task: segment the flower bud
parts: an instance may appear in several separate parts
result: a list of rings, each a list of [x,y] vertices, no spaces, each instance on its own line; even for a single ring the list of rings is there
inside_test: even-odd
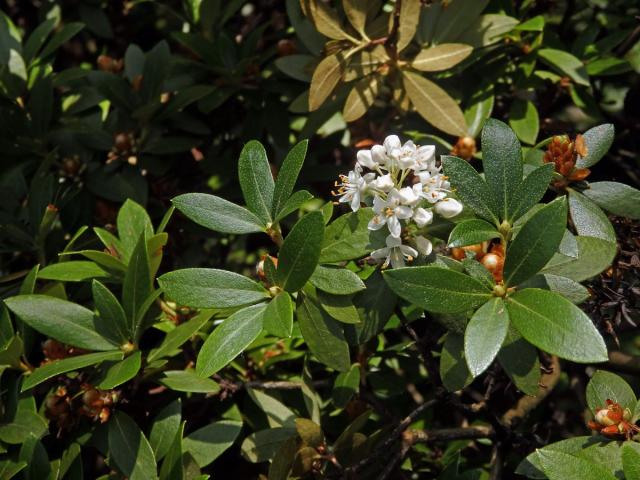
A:
[[[436,204],[434,208],[436,212],[440,215],[445,218],[451,218],[457,215],[462,212],[463,208],[462,204],[456,200],[451,198],[446,198]]]

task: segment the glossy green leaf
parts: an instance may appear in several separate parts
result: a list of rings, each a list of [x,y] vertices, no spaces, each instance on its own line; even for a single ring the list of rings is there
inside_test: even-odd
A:
[[[243,234],[264,231],[263,222],[255,215],[247,209],[216,196],[202,193],[188,193],[174,198],[172,202],[176,209],[183,213],[186,217],[205,228],[224,233]]]
[[[244,147],[240,155],[238,166],[238,172],[240,184],[247,207],[252,212],[266,225],[271,222],[271,209],[274,193],[274,181],[271,172],[271,168],[267,158],[266,151],[260,142],[254,140],[247,143]]]
[[[622,447],[622,453],[621,455],[625,478],[627,480],[640,480],[640,445],[634,442],[625,442]]]
[[[20,413],[9,423],[0,424],[0,441],[9,444],[22,444],[30,438],[41,438],[48,430],[48,423],[39,415],[33,411],[27,409],[18,412]]]
[[[383,245],[385,234],[377,235],[378,232],[371,232],[368,228],[368,223],[374,215],[371,208],[364,208],[354,212],[345,214],[339,217],[328,225],[325,230],[319,263],[334,263],[363,257],[367,255],[378,246],[378,242]]]
[[[559,451],[547,450],[540,450],[537,454],[544,472],[550,480],[565,480],[571,478],[586,480],[616,480],[615,476],[602,466],[582,458],[567,454]]]
[[[223,323],[216,327],[203,344],[198,356],[196,367],[197,374],[203,377],[209,377],[227,365],[241,353],[260,335],[263,325],[263,318],[266,305],[254,305],[238,311],[226,319]]]
[[[513,381],[517,388],[527,395],[534,396],[538,393],[541,374],[537,349],[525,340],[515,328],[511,325],[508,330],[507,334],[502,347],[498,355],[498,360],[510,379]]]
[[[161,460],[166,455],[170,448],[173,440],[180,427],[181,421],[181,400],[178,398],[170,403],[161,410],[154,419],[149,437],[149,441],[155,456],[157,460]]]
[[[242,429],[242,423],[229,420],[222,420],[205,426],[188,435],[183,441],[183,446],[184,450],[193,456],[197,463],[201,468],[210,464],[232,445]]]
[[[474,138],[478,136],[484,123],[490,116],[493,110],[495,100],[494,93],[494,87],[491,82],[481,83],[476,91],[472,92],[464,112],[465,119],[468,126],[468,135]]]
[[[259,390],[249,388],[247,391],[250,397],[259,408],[266,415],[268,422],[271,427],[280,427],[284,426],[291,427],[295,425],[296,414],[276,398]]]
[[[637,402],[637,398],[629,384],[621,377],[613,373],[602,370],[597,370],[593,375],[586,387],[586,397],[588,405],[594,415],[598,409],[606,408],[606,401],[609,400],[620,404],[623,408],[628,408],[633,412]]]
[[[335,406],[339,408],[344,408],[354,395],[359,391],[360,377],[360,364],[356,363],[355,362],[347,372],[340,373],[336,378],[333,385],[332,395],[332,401]]]
[[[495,201],[486,182],[470,164],[464,160],[456,157],[443,155],[441,159],[444,172],[449,178],[452,185],[456,189],[456,193],[462,202],[479,216],[490,222],[499,224],[497,216],[494,212],[497,209],[493,206]]]
[[[38,279],[66,282],[79,282],[88,280],[94,278],[104,278],[110,276],[108,272],[96,263],[91,261],[68,261],[49,265],[38,272]]]
[[[565,51],[549,48],[544,48],[539,50],[538,51],[538,55],[543,61],[561,74],[570,77],[577,85],[590,86],[588,75],[582,62],[570,53]]]
[[[527,175],[515,193],[510,203],[508,217],[511,221],[515,221],[520,218],[541,200],[548,188],[553,176],[554,168],[554,164],[547,164],[537,168]]]
[[[587,149],[587,155],[578,158],[576,165],[579,168],[587,168],[592,166],[601,160],[611,147],[615,137],[615,130],[613,124],[602,124],[586,131],[583,135],[584,142]]]
[[[365,289],[365,284],[355,273],[345,268],[331,265],[318,265],[309,281],[318,289],[331,294],[340,295],[347,295],[356,293]]]
[[[96,324],[93,312],[77,304],[50,296],[33,294],[12,297],[5,300],[6,306],[28,325],[43,334],[64,343],[89,350],[112,350],[118,347],[97,332],[98,328]]]
[[[410,65],[417,70],[428,72],[440,71],[449,69],[461,62],[469,56],[473,50],[472,46],[459,43],[445,43],[421,50],[419,54],[414,59]]]
[[[440,375],[443,383],[447,390],[454,392],[460,390],[471,383],[473,379],[473,375],[469,371],[464,355],[464,336],[449,332],[446,336],[442,349],[440,360]]]
[[[123,352],[119,351],[110,351],[106,352],[93,353],[71,357],[59,360],[52,361],[34,370],[24,381],[22,387],[22,391],[28,390],[51,378],[68,372],[77,370],[106,361],[115,360],[121,360],[123,357]]]
[[[560,295],[546,290],[529,288],[515,293],[508,298],[507,305],[510,320],[524,338],[542,350],[560,357],[580,363],[590,363],[608,361],[607,349],[603,339],[589,317],[577,307]]]
[[[185,422],[184,421],[176,433],[170,447],[162,464],[159,477],[160,480],[184,480],[183,457],[183,438]]]
[[[135,377],[139,371],[141,366],[141,352],[139,351],[133,353],[125,359],[113,364],[107,369],[103,378],[97,386],[99,388],[105,390],[111,390],[121,385]]]
[[[185,370],[170,370],[164,371],[162,376],[157,381],[171,390],[182,392],[203,393],[216,393],[220,391],[219,385],[213,380],[209,378],[203,378],[190,369]]]
[[[506,337],[509,326],[509,316],[502,298],[497,297],[491,299],[477,310],[470,319],[465,332],[464,341],[465,357],[469,370],[474,377],[478,376],[490,366],[498,353]]]
[[[589,183],[589,188],[582,193],[601,208],[610,212],[615,215],[627,217],[633,219],[640,219],[640,190],[621,183],[603,181],[605,182],[595,182]]]
[[[523,225],[514,241],[509,246],[507,250],[504,268],[504,279],[506,284],[510,286],[516,285],[530,278],[541,270],[552,257],[558,248],[565,232],[567,220],[567,208],[565,198],[559,198],[540,209]]]
[[[582,236],[593,237],[599,238],[614,243],[616,242],[616,235],[612,225],[604,212],[592,201],[582,194],[574,190],[569,190],[569,208],[574,225],[578,234]]]
[[[273,218],[277,218],[290,198],[296,183],[306,155],[308,144],[308,140],[303,140],[291,149],[285,158],[279,170],[275,183],[271,208],[271,214]]]
[[[130,480],[149,480],[157,478],[156,467],[156,459],[147,439],[134,421],[124,413],[117,411],[110,420],[108,426],[108,442],[110,457],[117,468]]]
[[[483,304],[491,298],[491,291],[479,281],[467,275],[441,267],[429,266],[422,266],[389,270],[384,272],[384,278],[389,286],[397,295],[426,310],[437,313],[455,313],[464,311]]]
[[[118,235],[123,249],[124,258],[127,262],[142,234],[149,239],[153,234],[153,227],[148,214],[142,206],[132,200],[127,200],[119,210],[117,218]]]
[[[180,304],[198,308],[224,308],[237,307],[254,303],[269,297],[268,292],[258,283],[244,276],[224,270],[201,268],[191,268],[170,272],[159,277],[158,282],[166,294]]]
[[[124,310],[113,293],[104,285],[95,279],[92,283],[92,290],[95,307],[101,319],[101,325],[103,325],[106,332],[109,332],[109,336],[118,340],[123,343],[131,340],[131,335],[130,324],[127,320]]]
[[[129,332],[135,332],[139,326],[136,323],[138,315],[144,303],[152,292],[152,285],[153,279],[151,275],[147,245],[145,234],[141,234],[137,243],[132,252],[124,279],[122,293],[122,305],[129,322]]]
[[[569,278],[551,274],[544,274],[544,281],[549,289],[562,295],[574,304],[579,304],[589,298],[590,294],[588,289],[577,282]]]
[[[478,244],[491,239],[501,237],[495,226],[481,219],[472,219],[460,222],[454,227],[449,236],[448,247],[452,248]]]
[[[276,427],[258,431],[246,437],[241,446],[241,454],[247,460],[253,463],[265,462],[272,459],[283,442],[297,435],[294,427]]]
[[[594,237],[586,237],[576,236],[575,240],[577,244],[579,253],[577,258],[567,257],[561,262],[551,262],[544,268],[543,272],[567,277],[579,282],[594,277],[609,267],[615,256],[617,251],[617,244]]]
[[[534,103],[528,100],[515,99],[511,106],[509,114],[509,124],[520,140],[525,143],[531,145],[536,144],[539,130],[539,117],[537,109]]]
[[[213,315],[213,311],[203,311],[191,319],[168,332],[159,347],[150,351],[147,358],[147,362],[151,363],[155,360],[174,354],[186,341],[195,336],[200,329],[206,324]]]
[[[276,216],[274,221],[278,222],[287,216],[294,212],[298,210],[307,202],[313,198],[312,194],[305,190],[301,190],[293,193],[284,203],[281,208],[279,212]]]
[[[464,267],[465,272],[475,279],[479,281],[489,289],[493,289],[496,283],[494,278],[492,274],[488,271],[486,267],[479,262],[473,258],[469,258],[467,257],[461,262]]]
[[[286,237],[280,249],[278,266],[276,275],[279,285],[289,292],[294,292],[301,289],[313,273],[317,265],[323,240],[324,230],[324,223],[322,213],[317,211],[308,214],[299,220]]]
[[[349,350],[342,328],[339,323],[322,310],[317,301],[305,294],[296,311],[301,333],[311,352],[324,364],[339,371],[347,371],[351,366]]]
[[[287,292],[281,292],[270,301],[265,310],[264,315],[264,328],[266,332],[278,337],[290,337],[292,332],[293,324],[293,304],[289,295]]]
[[[508,218],[509,207],[522,181],[523,173],[521,150],[520,144],[514,132],[504,123],[494,119],[488,119],[482,130],[482,158],[485,180],[496,201],[497,214],[503,219]]]

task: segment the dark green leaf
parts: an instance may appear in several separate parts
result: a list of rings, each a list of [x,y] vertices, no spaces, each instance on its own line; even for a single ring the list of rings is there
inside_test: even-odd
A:
[[[81,31],[84,27],[84,23],[75,22],[73,23],[69,23],[63,26],[49,41],[44,47],[39,55],[40,59],[44,59],[56,51],[61,46]]]
[[[501,237],[495,226],[481,219],[472,219],[458,223],[451,232],[448,241],[448,247],[452,248],[478,244],[491,239]]]
[[[317,288],[325,292],[337,295],[349,295],[365,289],[365,284],[355,273],[345,268],[331,265],[318,265],[309,281]]]
[[[204,343],[198,355],[196,370],[197,374],[203,377],[209,377],[231,362],[251,344],[261,333],[263,325],[263,318],[266,305],[255,305],[239,310],[214,329]]]
[[[578,258],[565,257],[565,261],[558,263],[550,262],[545,268],[543,272],[567,277],[579,282],[593,277],[608,268],[616,255],[617,248],[616,244],[599,238],[576,236],[575,240],[578,246]]]
[[[549,290],[559,293],[570,301],[575,304],[579,304],[589,298],[590,294],[587,288],[583,286],[579,283],[569,278],[550,274],[544,274],[544,281]]]
[[[304,140],[299,143],[290,150],[283,162],[278,173],[273,193],[273,201],[271,207],[271,214],[273,218],[278,218],[285,205],[291,196],[306,155],[308,145],[308,141]]]
[[[184,480],[183,457],[183,437],[185,422],[183,422],[176,433],[169,450],[167,453],[160,470],[160,480]]]
[[[123,360],[111,365],[107,370],[103,378],[97,387],[104,390],[111,390],[123,384],[136,376],[140,369],[141,365],[141,352],[138,351],[131,354],[130,356]]]
[[[170,370],[163,372],[163,376],[158,379],[161,384],[174,391],[198,393],[216,393],[220,391],[219,385],[213,380],[209,378],[203,378],[199,376],[192,370],[188,369],[189,370]]]
[[[529,288],[515,293],[508,298],[507,307],[511,321],[525,339],[542,350],[579,363],[587,363],[608,361],[607,349],[603,339],[588,316],[577,307],[560,295],[546,290]]]
[[[612,225],[604,212],[592,201],[580,193],[574,190],[569,190],[569,210],[577,233],[581,236],[598,238],[616,244],[616,235]]]
[[[528,395],[533,396],[538,394],[540,378],[540,364],[536,348],[526,341],[515,328],[511,325],[508,330],[507,335],[498,356],[500,364],[519,390]]]
[[[92,283],[92,290],[95,307],[102,321],[100,323],[106,332],[108,332],[110,337],[117,339],[123,343],[131,340],[130,324],[127,320],[124,310],[121,305],[113,294],[108,288],[95,279]]]
[[[368,231],[368,223],[374,215],[373,210],[369,208],[365,208],[352,213],[345,214],[339,217],[334,221],[328,225],[325,231],[321,254],[319,259],[320,263],[332,263],[354,259],[363,257],[369,254],[372,250],[378,246],[378,242],[384,243],[384,233],[381,237],[375,232]]]
[[[191,268],[170,272],[159,277],[158,282],[167,295],[180,304],[198,308],[224,308],[237,307],[258,302],[269,297],[268,293],[261,285],[250,279],[241,275],[223,270],[200,268]]]
[[[539,117],[537,109],[533,102],[528,100],[516,99],[512,103],[509,115],[509,124],[521,141],[527,144],[532,145],[536,144],[539,130]]]
[[[576,164],[578,168],[587,168],[593,166],[603,158],[610,148],[614,140],[615,132],[613,124],[604,124],[592,128],[586,131],[583,136],[586,148],[587,148],[587,155],[584,157],[579,157]]]
[[[316,211],[308,214],[297,222],[285,239],[280,249],[277,276],[278,284],[288,291],[293,292],[301,289],[313,273],[317,265],[323,240],[324,230],[324,220],[321,212]]]
[[[267,417],[268,422],[271,427],[294,426],[296,416],[290,409],[277,399],[258,390],[248,388],[247,390],[251,398],[260,409]]]
[[[538,56],[547,64],[556,70],[561,74],[568,76],[579,85],[590,86],[588,75],[582,62],[574,56],[566,51],[547,48],[543,48],[538,51]]]
[[[533,170],[523,181],[515,193],[510,205],[509,212],[509,220],[513,222],[519,219],[541,200],[549,185],[552,179],[554,168],[554,164],[547,164]]]
[[[181,401],[179,397],[162,409],[155,418],[150,432],[149,441],[157,460],[162,459],[170,449],[172,441],[180,427],[181,421]]]
[[[354,395],[359,391],[360,377],[360,364],[356,363],[351,366],[350,371],[340,373],[336,378],[333,386],[332,395],[332,401],[335,406],[339,408],[344,408]]]
[[[509,325],[509,317],[502,298],[496,297],[487,302],[476,311],[471,318],[466,328],[464,340],[465,357],[469,370],[474,377],[479,375],[490,366],[498,353],[506,337]]]
[[[241,187],[248,209],[256,215],[262,222],[265,226],[271,222],[271,209],[274,193],[274,182],[265,149],[260,142],[254,140],[247,143],[244,147],[240,155],[238,166],[238,171]]]
[[[357,310],[353,304],[351,296],[345,295],[335,295],[323,292],[324,291],[317,291],[317,298],[324,311],[330,315],[333,318],[343,323],[350,324],[355,324],[360,323],[360,318]]]
[[[541,270],[553,256],[561,242],[566,229],[567,217],[567,206],[564,198],[559,198],[540,209],[523,225],[514,241],[509,246],[507,250],[504,268],[504,279],[506,284],[510,286],[518,284],[530,278]]]
[[[208,321],[213,315],[213,311],[203,311],[191,319],[168,332],[163,341],[158,348],[151,350],[147,358],[147,362],[151,363],[155,360],[171,355],[178,351],[179,347],[196,334]]]
[[[637,399],[630,385],[621,377],[613,373],[602,370],[597,370],[593,375],[586,387],[586,397],[589,407],[594,415],[597,410],[607,407],[606,401],[609,400],[620,404],[623,408],[628,408],[633,412],[637,403]]]
[[[130,480],[149,480],[157,478],[156,467],[156,459],[147,439],[134,421],[124,413],[116,411],[108,425],[108,441],[110,457],[118,469]]]
[[[10,423],[0,424],[0,441],[9,444],[22,444],[30,438],[41,438],[48,430],[48,424],[41,416],[30,410],[25,409],[18,412],[15,418]]]
[[[256,432],[246,437],[241,446],[241,453],[244,458],[250,462],[255,463],[265,462],[271,460],[274,456],[282,443],[296,435],[295,429],[291,427],[276,427]]]
[[[440,374],[443,383],[447,390],[454,392],[460,390],[472,382],[473,376],[469,371],[464,355],[464,336],[449,332],[446,336],[442,349],[440,361]]]
[[[139,238],[138,242],[131,255],[123,283],[122,300],[122,305],[129,322],[129,332],[134,333],[138,327],[136,323],[137,318],[143,304],[152,292],[152,285],[153,279],[150,272],[149,259],[145,234],[143,233]]]
[[[293,193],[285,202],[282,206],[274,221],[278,222],[290,214],[297,210],[303,205],[310,200],[313,199],[313,195],[306,190],[302,190]]]
[[[431,266],[422,266],[389,270],[384,272],[384,278],[389,286],[397,295],[426,310],[437,313],[455,313],[464,311],[483,304],[491,298],[491,291],[479,281],[467,275],[444,268]]]
[[[264,313],[264,328],[266,332],[278,337],[290,337],[292,332],[293,324],[293,305],[290,297],[287,292],[279,292],[269,303]]]
[[[248,210],[221,198],[213,195],[198,193],[182,194],[172,200],[174,206],[189,219],[206,228],[223,233],[243,234],[264,231],[264,226],[261,220]]]
[[[240,432],[242,428],[242,423],[229,420],[217,421],[197,430],[186,437],[183,441],[184,450],[193,456],[197,463],[201,468],[207,466],[217,458],[232,445]]]
[[[118,213],[117,220],[118,234],[124,251],[122,252],[127,262],[138,242],[143,233],[146,238],[150,238],[153,234],[153,227],[150,219],[145,209],[140,205],[132,200],[127,200],[122,206]]]
[[[627,217],[633,219],[640,219],[640,191],[630,186],[621,183],[604,181],[606,182],[595,182],[589,183],[589,189],[585,190],[583,193],[600,207],[616,215]]]

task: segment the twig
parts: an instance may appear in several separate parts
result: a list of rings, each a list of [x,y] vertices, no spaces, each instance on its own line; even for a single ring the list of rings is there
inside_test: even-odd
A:
[[[475,439],[492,438],[495,434],[494,429],[490,426],[474,426],[472,427],[451,428],[432,430],[412,430],[408,432],[412,437],[411,444],[421,443],[458,440],[463,439]]]
[[[638,375],[640,374],[640,357],[627,354],[620,351],[609,351],[609,361],[605,364],[599,367],[623,373]]]

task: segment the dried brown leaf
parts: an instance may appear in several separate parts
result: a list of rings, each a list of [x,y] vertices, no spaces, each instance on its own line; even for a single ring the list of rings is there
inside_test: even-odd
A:
[[[473,49],[471,46],[457,43],[450,43],[448,44],[443,44],[424,49],[415,57],[411,65],[417,70],[431,72],[446,70],[455,66],[469,56]]]

